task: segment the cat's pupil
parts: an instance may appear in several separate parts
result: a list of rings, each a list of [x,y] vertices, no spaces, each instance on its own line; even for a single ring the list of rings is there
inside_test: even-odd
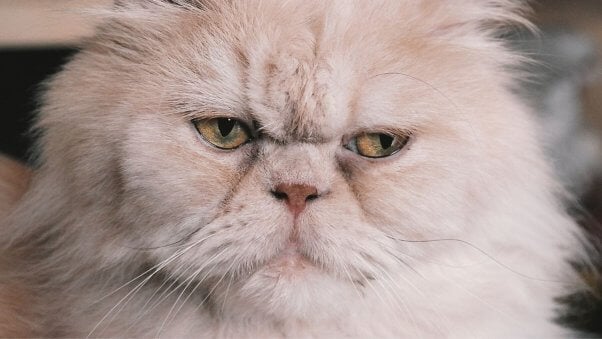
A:
[[[231,133],[236,123],[236,121],[232,119],[221,118],[219,119],[218,120],[218,128],[222,137],[225,137]]]
[[[394,139],[392,136],[384,134],[380,134],[379,136],[381,145],[383,149],[387,149],[391,147],[394,140]]]

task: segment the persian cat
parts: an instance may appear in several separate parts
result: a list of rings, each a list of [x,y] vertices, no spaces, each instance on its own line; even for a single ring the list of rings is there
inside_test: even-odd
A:
[[[411,337],[563,337],[570,333],[555,322],[561,309],[554,300],[581,285],[569,261],[580,256],[584,247],[577,225],[564,213],[562,193],[545,162],[529,110],[515,95],[514,81],[522,58],[504,46],[499,31],[508,24],[525,24],[520,0],[427,0],[315,1],[121,0],[106,12],[96,34],[47,85],[36,126],[39,139],[31,178],[15,165],[3,164],[1,244],[4,252],[1,287],[3,330],[11,334],[57,337]]]

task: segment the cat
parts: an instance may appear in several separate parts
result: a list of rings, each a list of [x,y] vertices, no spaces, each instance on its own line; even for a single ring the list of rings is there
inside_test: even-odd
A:
[[[451,337],[566,337],[572,333],[555,322],[561,309],[554,299],[583,287],[570,262],[584,256],[585,246],[581,231],[563,209],[564,194],[543,156],[530,110],[516,95],[517,68],[525,59],[505,46],[499,34],[512,24],[527,25],[524,2],[507,0],[383,0],[365,1],[121,0],[106,12],[95,36],[47,83],[36,125],[39,140],[29,186],[5,202],[0,241],[10,267],[2,276],[3,289],[19,287],[22,295],[20,333],[48,337]]]

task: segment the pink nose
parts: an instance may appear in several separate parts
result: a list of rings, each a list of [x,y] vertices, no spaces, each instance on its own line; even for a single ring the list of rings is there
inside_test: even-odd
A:
[[[314,186],[299,184],[279,184],[271,193],[276,199],[285,201],[289,209],[294,215],[296,217],[305,209],[307,201],[318,199],[319,195],[317,190]]]

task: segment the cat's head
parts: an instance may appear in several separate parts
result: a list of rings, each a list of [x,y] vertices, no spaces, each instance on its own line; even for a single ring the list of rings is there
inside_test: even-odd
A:
[[[511,81],[507,67],[518,60],[495,40],[495,26],[502,21],[517,20],[517,2],[468,0],[346,1],[130,1],[121,1],[97,34],[52,82],[40,120],[43,167],[62,183],[74,209],[88,211],[78,230],[99,240],[90,243],[108,260],[158,264],[164,275],[211,293],[254,305],[252,309],[281,315],[306,314],[317,304],[339,299],[375,285],[412,291],[412,287],[393,287],[392,276],[417,274],[410,267],[425,262],[415,258],[432,258],[448,255],[400,241],[404,239],[462,238],[464,234],[496,232],[479,223],[489,209],[502,208],[504,192],[538,185],[538,174],[528,177],[522,172],[532,153],[527,117],[507,88]],[[531,171],[540,167],[536,157]]]

